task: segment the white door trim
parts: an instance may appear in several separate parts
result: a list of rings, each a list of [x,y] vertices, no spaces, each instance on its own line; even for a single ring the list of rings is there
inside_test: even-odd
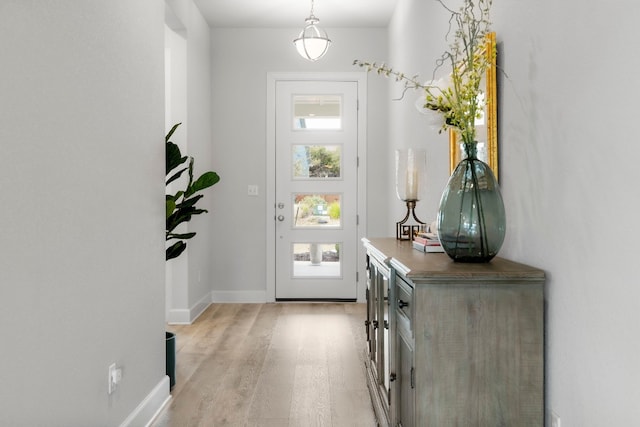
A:
[[[367,139],[366,132],[367,127],[366,120],[367,116],[366,112],[367,100],[366,94],[367,82],[367,72],[344,72],[340,73],[267,73],[266,162],[266,170],[267,174],[265,186],[266,204],[266,296],[268,302],[275,302],[275,241],[275,159],[276,137],[275,121],[276,103],[276,81],[340,81],[357,82],[359,107],[358,112],[358,132],[357,141],[359,165],[358,172],[357,207],[359,219],[357,229],[357,236],[358,240],[365,237],[367,220],[366,211],[367,178],[366,169],[366,143]],[[362,245],[358,243],[357,269],[359,279],[357,285],[357,302],[364,302],[366,285],[365,264],[365,253]]]

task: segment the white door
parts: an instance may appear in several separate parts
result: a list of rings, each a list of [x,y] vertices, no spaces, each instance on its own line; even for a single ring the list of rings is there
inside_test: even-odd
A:
[[[276,299],[316,299],[355,300],[357,295],[356,273],[357,269],[357,149],[358,145],[357,82],[307,81],[277,81],[276,86],[275,143],[276,184],[275,195]]]

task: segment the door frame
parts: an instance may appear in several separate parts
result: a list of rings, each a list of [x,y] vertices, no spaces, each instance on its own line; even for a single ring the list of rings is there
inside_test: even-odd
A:
[[[275,119],[276,107],[276,85],[278,81],[332,81],[357,82],[358,111],[357,144],[358,159],[357,184],[357,211],[358,219],[356,228],[357,240],[357,302],[365,302],[366,277],[365,272],[365,253],[363,245],[358,243],[366,234],[367,217],[366,212],[367,176],[366,171],[367,159],[366,155],[367,127],[366,121],[367,93],[367,72],[318,72],[314,73],[292,72],[269,72],[267,76],[266,133],[266,179],[265,186],[266,208],[266,296],[267,302],[275,302],[276,280],[275,255],[276,241],[275,213],[276,209],[275,191],[276,181],[275,165],[276,133]]]

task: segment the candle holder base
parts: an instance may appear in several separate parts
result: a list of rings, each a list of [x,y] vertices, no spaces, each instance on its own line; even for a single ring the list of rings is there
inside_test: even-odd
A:
[[[414,236],[419,232],[426,230],[426,224],[416,217],[415,208],[417,200],[406,200],[407,212],[403,219],[396,223],[396,236],[397,240],[406,240],[413,241]]]

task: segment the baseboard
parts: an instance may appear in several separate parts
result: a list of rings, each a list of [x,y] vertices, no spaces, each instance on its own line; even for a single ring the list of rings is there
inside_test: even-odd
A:
[[[186,309],[171,309],[167,314],[166,322],[173,325],[180,324],[190,324],[190,310]]]
[[[212,302],[219,303],[263,303],[267,302],[266,291],[214,291],[206,295],[192,307],[189,309],[170,309],[167,315],[167,323],[172,325],[191,324],[205,311]]]
[[[211,296],[211,300],[215,303],[265,303],[267,300],[266,295],[266,291],[212,291]]]
[[[125,420],[119,427],[123,427],[150,426],[154,419],[171,399],[170,390],[170,380],[168,376],[165,376],[129,416]]]
[[[191,324],[212,304],[211,294],[206,294],[202,299],[195,304],[189,309],[171,309],[167,315],[167,319],[166,320],[168,324],[176,325],[185,324]]]
[[[190,323],[194,322],[212,303],[211,295],[208,293],[190,309]]]

